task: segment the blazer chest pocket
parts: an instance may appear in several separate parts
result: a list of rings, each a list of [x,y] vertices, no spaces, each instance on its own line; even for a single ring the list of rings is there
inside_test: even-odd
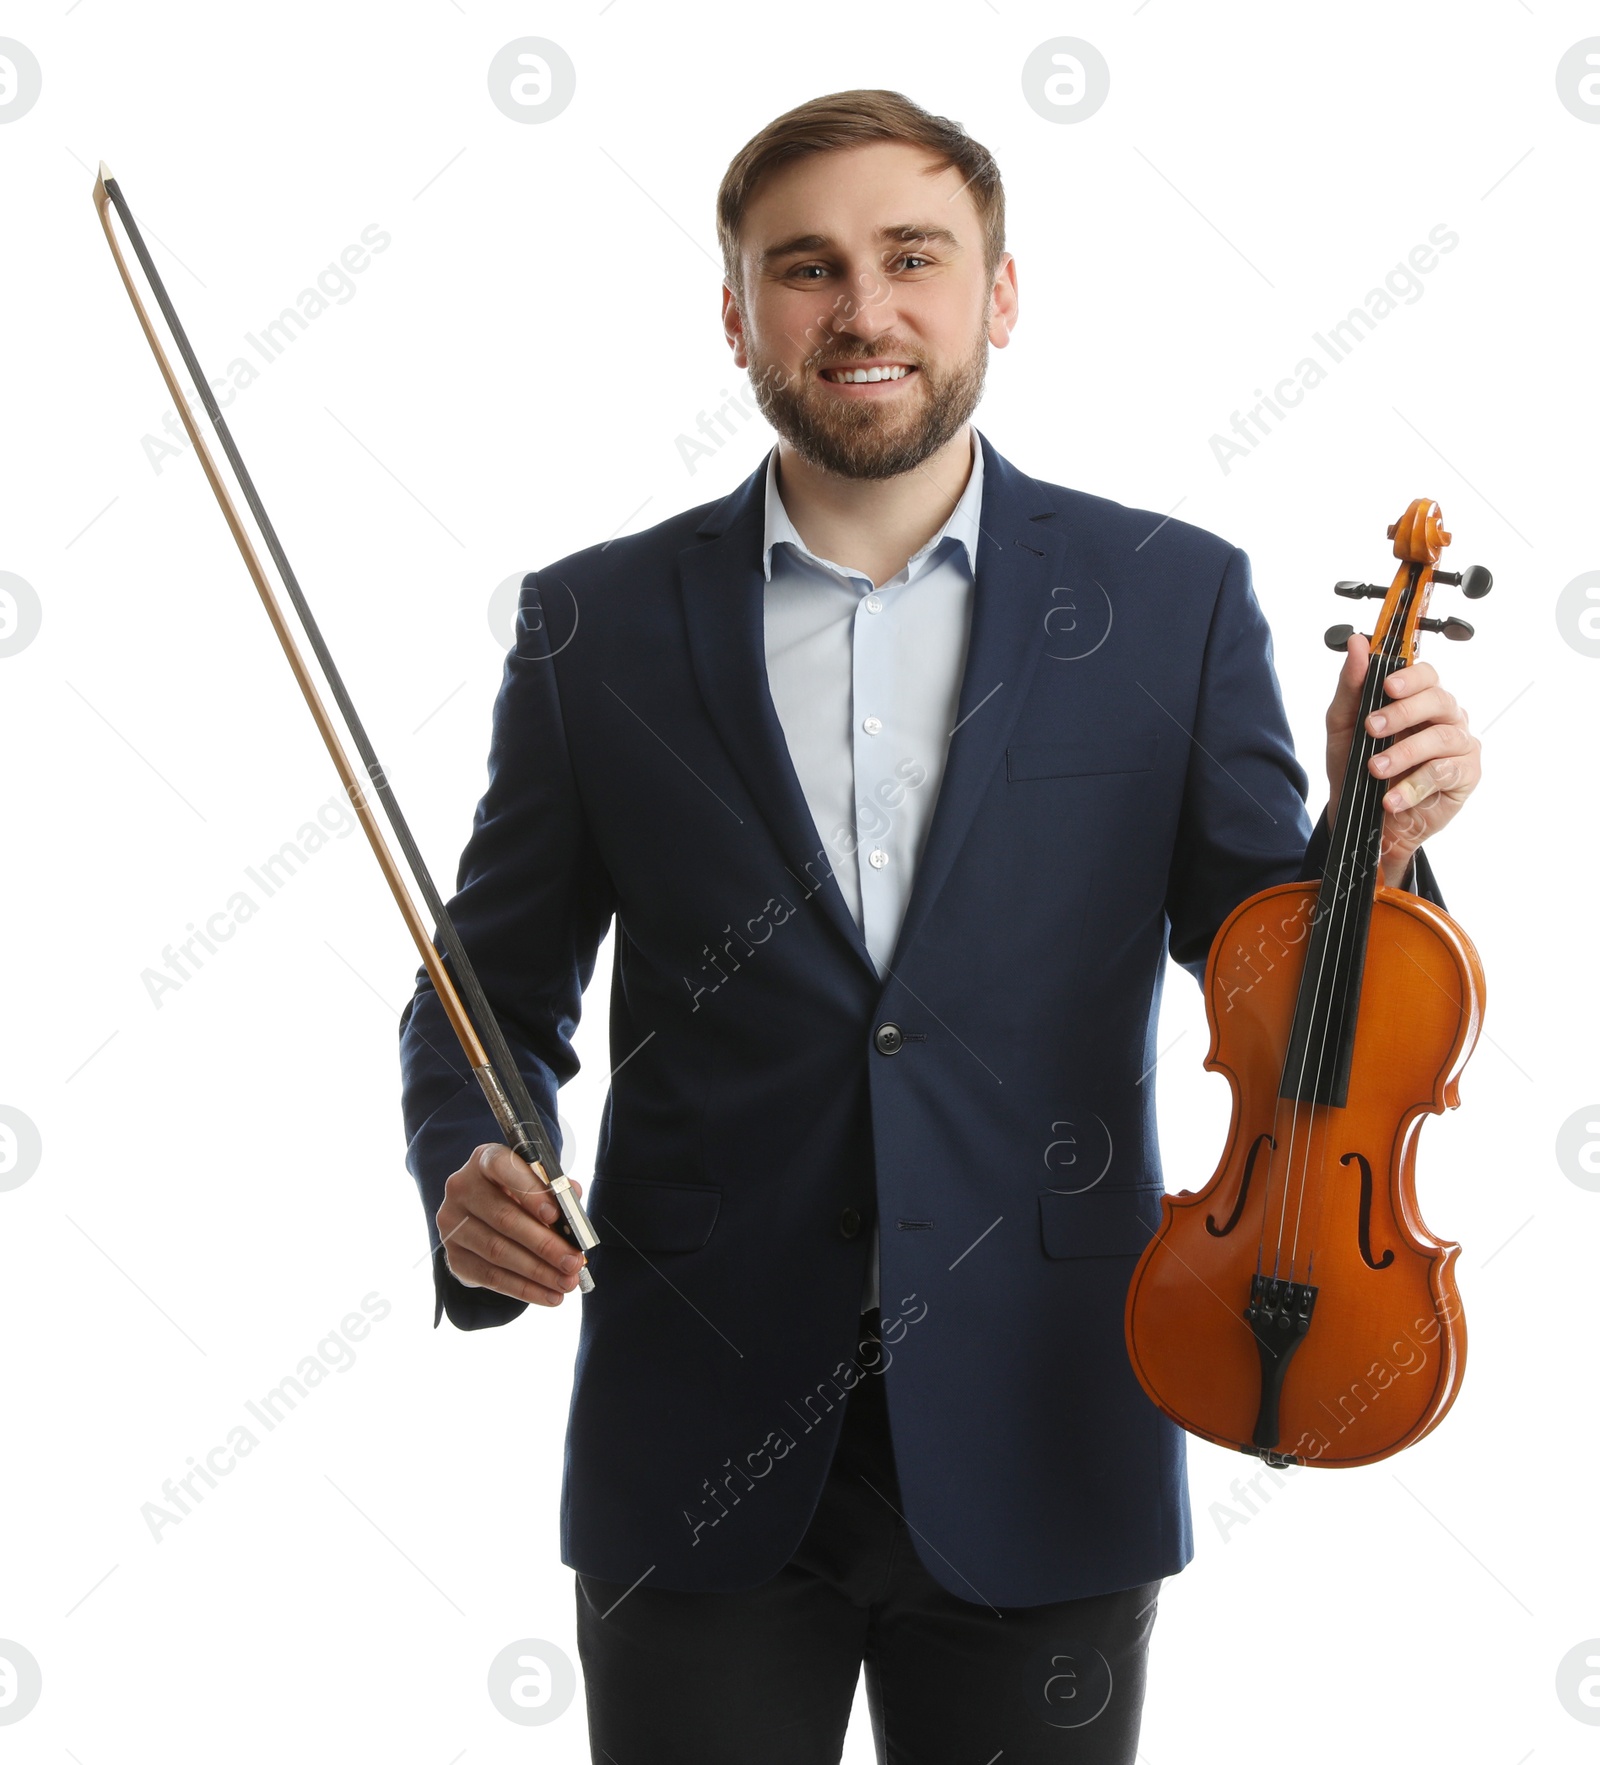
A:
[[[603,1245],[610,1237],[620,1245],[651,1253],[686,1253],[702,1248],[709,1240],[720,1210],[721,1190],[717,1186],[605,1176],[596,1176],[592,1190],[584,1196],[584,1205]]]
[[[1152,1184],[1135,1188],[1093,1189],[1076,1194],[1048,1190],[1039,1192],[1041,1243],[1045,1256],[1055,1259],[1086,1257],[1132,1257],[1141,1254],[1160,1222],[1161,1184]]]
[[[1158,739],[1153,735],[1120,740],[1026,743],[1008,746],[1006,758],[1008,780],[1013,782],[1058,777],[1138,773],[1151,771],[1155,761]]]

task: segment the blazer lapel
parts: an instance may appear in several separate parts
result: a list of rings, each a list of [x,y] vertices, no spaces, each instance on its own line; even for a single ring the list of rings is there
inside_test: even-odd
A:
[[[797,883],[815,894],[823,911],[876,982],[878,972],[831,869],[833,854],[819,835],[799,781],[769,688],[764,641],[764,574],[761,566],[766,460],[734,492],[710,510],[696,532],[711,537],[678,552],[691,661],[705,707]]]
[[[1053,589],[1083,577],[1072,538],[1047,519],[1053,511],[1037,483],[1006,461],[981,434],[985,472],[968,649],[957,709],[939,792],[890,966],[891,972],[905,955],[949,874],[996,768],[1000,766],[1047,636]]]

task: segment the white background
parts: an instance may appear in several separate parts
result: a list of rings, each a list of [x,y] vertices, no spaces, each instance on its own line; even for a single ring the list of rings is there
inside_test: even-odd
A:
[[[1490,564],[1497,590],[1473,608],[1475,644],[1428,647],[1485,738],[1484,786],[1432,851],[1446,901],[1484,956],[1490,1010],[1456,1115],[1425,1124],[1418,1190],[1428,1225],[1456,1241],[1472,1347],[1463,1393],[1437,1433],[1392,1462],[1344,1473],[1303,1472],[1226,1533],[1214,1509],[1249,1462],[1196,1442],[1190,1452],[1198,1558],[1163,1591],[1141,1751],[1151,1765],[1292,1751],[1304,1763],[1431,1756],[1495,1765],[1593,1758],[1596,1735],[1557,1701],[1557,1663],[1600,1630],[1592,1280],[1600,1197],[1562,1174],[1557,1129],[1596,1097],[1592,912],[1596,662],[1562,640],[1556,596],[1600,559],[1592,515],[1596,162],[1600,136],[1557,102],[1555,65],[1600,15],[1557,0],[1290,8],[1158,0],[1058,8],[1007,0],[770,9],[651,4],[157,5],[12,5],[0,27],[39,58],[43,96],[0,134],[6,270],[1,568],[26,578],[44,608],[38,640],[0,663],[8,933],[0,1101],[38,1124],[44,1157],[33,1179],[0,1196],[6,1428],[0,1630],[41,1661],[44,1697],[5,1742],[17,1761],[173,1758],[587,1759],[582,1703],[532,1732],[508,1723],[485,1694],[490,1659],[522,1637],[573,1649],[572,1575],[558,1560],[556,1503],[577,1304],[485,1332],[434,1331],[422,1214],[403,1156],[394,1032],[416,960],[361,836],[334,840],[158,1010],[140,976],[338,791],[336,779],[191,454],[153,466],[142,447],[170,406],[91,209],[92,167],[104,156],[148,232],[201,359],[214,374],[373,222],[393,243],[229,409],[234,430],[445,893],[480,790],[501,653],[486,608],[503,579],[733,488],[771,442],[757,421],[691,475],[675,443],[736,384],[719,327],[713,192],[732,153],[780,109],[841,87],[889,85],[962,122],[1000,161],[1021,288],[1020,328],[992,365],[978,424],[1026,472],[1205,525],[1248,549],[1319,809],[1322,717],[1337,665],[1322,644],[1337,576],[1389,579],[1384,527],[1418,494],[1438,498],[1456,542],[1445,562]],[[1461,243],[1268,440],[1224,474],[1208,443],[1441,222]],[[157,1544],[140,1513],[372,1292],[393,1308],[336,1373]],[[1169,1187],[1209,1177],[1228,1121],[1196,987],[1171,971],[1157,1076]],[[490,57],[524,34],[554,38],[577,65],[577,97],[558,119],[521,127],[488,100]],[[1062,33],[1092,41],[1112,70],[1105,107],[1070,127],[1041,119],[1019,84],[1027,54]],[[603,952],[564,1105],[572,1170],[588,1175],[606,1076]],[[860,1699],[845,1758],[873,1756]]]

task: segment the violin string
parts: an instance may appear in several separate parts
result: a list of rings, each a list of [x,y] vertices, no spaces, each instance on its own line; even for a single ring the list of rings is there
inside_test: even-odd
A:
[[[1289,1133],[1282,1141],[1283,1185],[1272,1278],[1279,1276],[1290,1186],[1294,1175],[1294,1156],[1298,1138],[1300,1107],[1310,1049],[1311,1025],[1308,1021],[1306,1040],[1302,1050],[1301,1068],[1294,1081]],[[1322,889],[1318,891],[1317,910],[1326,909],[1325,918],[1331,916],[1339,899],[1337,881],[1343,873],[1355,811],[1346,815],[1342,831],[1337,820],[1335,829],[1342,841],[1333,866],[1333,901],[1326,900],[1329,867],[1325,863]],[[1313,1003],[1311,1022],[1315,1021],[1315,1001],[1321,998],[1323,982],[1330,958],[1337,964],[1338,949],[1330,925],[1322,936],[1312,997]],[[1355,739],[1358,744],[1364,739],[1365,720],[1371,709],[1372,668],[1370,664],[1364,683]],[[1284,1109],[1281,1091],[1273,1122],[1276,1127]],[[1290,1280],[1293,1276],[1293,1257],[1291,1252]],[[1361,771],[1365,772],[1365,755],[1361,759]],[[1269,1176],[1276,1161],[1269,1161]]]
[[[1357,779],[1335,876],[1333,914],[1307,1033],[1305,1057],[1296,1087],[1296,1118],[1314,1030],[1321,1028],[1308,1108],[1306,1140],[1296,1172],[1294,1158],[1297,1132],[1292,1131],[1288,1180],[1297,1180],[1297,1206],[1294,1235],[1290,1247],[1290,1279],[1294,1275],[1307,1186],[1313,1159],[1318,1095],[1330,1047],[1336,1057],[1344,1022],[1342,1009],[1335,1024],[1334,999],[1343,993],[1347,1005],[1346,979],[1351,958],[1352,923],[1359,908],[1358,889],[1371,886],[1367,874],[1357,872],[1359,845],[1371,816],[1374,780],[1368,765],[1377,741],[1366,732],[1366,720],[1381,698],[1382,684],[1397,648],[1403,617],[1398,609],[1379,652],[1372,658],[1363,687],[1356,738]],[[1323,999],[1322,984],[1329,953],[1333,957],[1328,1000],[1318,1013],[1317,1003]]]
[[[1321,998],[1324,979],[1331,958],[1337,967],[1339,948],[1331,918],[1339,901],[1338,880],[1342,875],[1358,810],[1349,810],[1341,827],[1337,820],[1335,831],[1341,839],[1332,868],[1332,900],[1324,899],[1329,891],[1329,865],[1324,866],[1323,887],[1318,891],[1317,908],[1329,922],[1321,940],[1312,997],[1313,1005],[1302,1054],[1300,1071],[1294,1078],[1290,1127],[1283,1151],[1283,1187],[1273,1272],[1276,1280],[1280,1270],[1289,1192],[1294,1176],[1294,1159],[1298,1139],[1300,1108],[1311,1043],[1311,1026],[1316,1017],[1316,1001]],[[1372,668],[1370,664],[1363,686],[1355,739],[1358,746],[1364,739],[1365,720],[1371,709]],[[1282,1113],[1281,1093],[1274,1120]],[[1365,772],[1365,755],[1360,756],[1361,770]],[[1290,1280],[1295,1270],[1291,1251]],[[1346,779],[1351,771],[1347,762]]]
[[[1294,1178],[1300,1113],[1312,1028],[1316,1020],[1316,1001],[1321,998],[1324,978],[1331,957],[1337,974],[1344,947],[1347,924],[1345,897],[1340,895],[1338,885],[1345,872],[1356,834],[1371,805],[1366,787],[1374,782],[1366,763],[1375,749],[1365,729],[1366,717],[1375,709],[1384,674],[1370,665],[1364,681],[1356,734],[1358,758],[1356,802],[1345,818],[1345,828],[1332,872],[1335,901],[1327,904],[1329,912],[1340,915],[1323,936],[1301,1067],[1294,1084],[1289,1132],[1283,1155],[1283,1188],[1273,1272],[1276,1279],[1280,1271],[1289,1187]],[[1301,1214],[1303,1210],[1305,1173],[1310,1170],[1310,1127],[1301,1179],[1289,1278],[1293,1280]],[[1400,622],[1392,622],[1376,661],[1393,659]],[[1321,1064],[1327,1045],[1326,1033],[1319,1054],[1316,1084],[1320,1084]],[[1273,1125],[1278,1126],[1284,1106],[1280,1095]],[[1309,1112],[1314,1126],[1316,1105],[1312,1101]],[[1264,1208],[1263,1248],[1265,1239],[1265,1218],[1268,1208]],[[1268,1162],[1271,1176],[1276,1159]],[[1317,904],[1324,905],[1320,889]],[[1324,883],[1329,874],[1325,865]]]
[[[1295,1075],[1290,1102],[1289,1132],[1283,1141],[1283,1185],[1273,1266],[1274,1280],[1280,1273],[1289,1194],[1294,1180],[1304,1082],[1310,1054],[1311,1024],[1315,1021],[1317,1000],[1321,998],[1324,978],[1331,960],[1337,965],[1339,947],[1333,935],[1334,926],[1330,923],[1321,940],[1317,969],[1312,995],[1313,1007],[1301,1056],[1300,1071]],[[1341,848],[1332,869],[1334,901],[1323,900],[1328,891],[1328,866],[1324,867],[1323,888],[1319,889],[1317,903],[1319,909],[1326,907],[1328,917],[1333,914],[1338,900],[1337,879],[1343,874],[1345,847]],[[1281,1116],[1284,1101],[1280,1095],[1274,1117]],[[1293,1248],[1288,1279],[1294,1279]]]
[[[1277,1144],[1286,1148],[1283,1157],[1283,1185],[1272,1275],[1274,1279],[1278,1278],[1291,1175],[1290,1161],[1295,1135],[1295,1128],[1298,1112],[1298,1099],[1292,1101],[1288,1136],[1283,1135],[1281,1123],[1284,1110],[1291,1102],[1280,1095],[1275,1102],[1274,1122]],[[1275,1161],[1269,1161],[1269,1183],[1268,1198],[1270,1199],[1270,1182]],[[1258,1253],[1258,1274],[1261,1258]]]
[[[1379,849],[1372,854],[1371,868],[1352,875],[1349,887],[1341,894],[1337,908],[1337,954],[1330,998],[1324,1013],[1309,1112],[1311,1117],[1298,1176],[1295,1230],[1290,1249],[1292,1279],[1313,1158],[1316,1099],[1328,1055],[1338,1061],[1353,1001],[1347,974],[1356,954],[1354,925],[1362,902],[1358,890],[1372,889],[1381,861],[1382,810],[1380,798],[1393,782],[1372,775],[1369,760],[1391,737],[1374,737],[1366,731],[1366,719],[1382,700],[1383,685],[1402,649],[1406,623],[1421,571],[1413,565],[1410,579],[1397,606],[1378,655],[1369,664],[1357,733],[1360,754],[1359,783],[1341,861],[1360,857],[1355,845],[1375,832],[1379,837]]]
[[[1353,1035],[1352,1012],[1358,1013],[1358,993],[1348,976],[1348,966],[1363,955],[1354,945],[1359,934],[1350,930],[1350,950],[1345,951],[1345,928],[1360,917],[1362,897],[1357,895],[1357,887],[1371,893],[1381,879],[1383,809],[1380,800],[1393,781],[1374,778],[1367,763],[1373,754],[1392,743],[1393,737],[1377,737],[1366,741],[1362,764],[1360,811],[1365,840],[1372,842],[1370,862],[1363,856],[1361,873],[1348,894],[1348,905],[1341,928],[1341,953],[1343,973],[1330,1002],[1312,1095],[1320,1089],[1324,1053],[1331,1053],[1336,1063],[1348,1033]],[[1374,670],[1371,709],[1381,703],[1383,684],[1402,650],[1405,620],[1413,599],[1418,573],[1415,568],[1392,626],[1392,641],[1386,641],[1381,672]],[[1301,1179],[1292,1257],[1297,1246],[1312,1161],[1309,1144]],[[1366,921],[1366,937],[1370,940],[1371,920],[1369,911]]]

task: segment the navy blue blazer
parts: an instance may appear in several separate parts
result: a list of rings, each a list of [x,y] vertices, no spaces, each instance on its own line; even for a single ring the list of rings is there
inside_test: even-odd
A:
[[[1193,1554],[1182,1433],[1142,1395],[1123,1347],[1124,1292],[1163,1192],[1153,1104],[1157,1013],[1168,953],[1198,978],[1221,920],[1252,891],[1320,872],[1325,828],[1315,837],[1245,553],[1199,528],[1027,477],[986,441],[981,546],[957,728],[889,976],[879,979],[807,808],[767,686],[762,635],[763,463],[730,495],[529,574],[494,713],[488,777],[449,907],[552,1134],[558,1087],[577,1070],[571,1040],[600,940],[615,917],[609,1088],[586,1205],[601,1238],[582,1310],[561,1497],[561,1557],[585,1575],[683,1590],[737,1590],[772,1577],[795,1550],[813,1514],[853,1384],[884,1376],[905,1518],[928,1572],[960,1599],[1006,1608],[1092,1595],[1175,1573]],[[443,1263],[435,1220],[446,1177],[498,1132],[421,971],[400,1035],[407,1162],[426,1206],[439,1314],[465,1330],[509,1322],[524,1303],[458,1282]],[[858,1309],[873,1219],[881,1225],[882,1342],[862,1342]]]

